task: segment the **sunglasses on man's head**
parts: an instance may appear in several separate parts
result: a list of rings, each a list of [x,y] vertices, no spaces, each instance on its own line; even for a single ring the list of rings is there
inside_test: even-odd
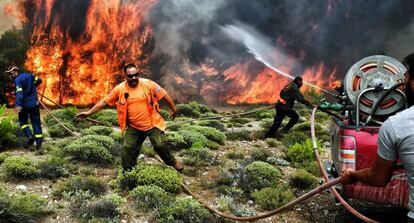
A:
[[[138,71],[137,73],[133,74],[126,75],[127,77],[132,79],[133,78],[137,78],[139,75]]]

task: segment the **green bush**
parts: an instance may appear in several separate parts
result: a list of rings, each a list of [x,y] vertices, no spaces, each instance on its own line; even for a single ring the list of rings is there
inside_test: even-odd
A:
[[[104,182],[93,176],[83,176],[85,177],[77,176],[73,176],[73,177],[63,180],[65,181],[60,182],[56,185],[54,190],[53,193],[54,196],[61,197],[66,193],[74,193],[77,191],[86,191],[94,195],[100,195],[106,192],[106,186]]]
[[[116,126],[118,125],[117,116],[117,111],[114,109],[104,109],[92,115],[91,118],[107,124],[110,125]]]
[[[271,147],[277,147],[282,145],[284,144],[276,139],[272,138],[268,138],[264,141]]]
[[[131,197],[133,198],[138,208],[154,208],[158,209],[169,204],[172,200],[172,198],[166,191],[161,188],[157,186],[138,186],[130,192]]]
[[[1,105],[0,108],[0,147],[6,146],[10,147],[10,141],[16,139],[14,138],[18,138],[18,135],[16,135],[16,132],[20,129],[17,124],[14,120],[14,116],[13,115],[9,115],[5,117],[2,117],[6,109],[6,105]]]
[[[226,136],[228,140],[235,141],[244,140],[249,141],[253,138],[252,137],[249,131],[245,130],[241,130],[243,131],[238,131],[226,132]]]
[[[306,171],[307,171],[313,175],[319,177],[321,175],[317,161],[312,161],[306,165],[305,166]]]
[[[322,124],[330,120],[331,120],[331,116],[323,112],[318,111],[317,113],[316,111],[315,118],[315,122],[318,123]]]
[[[244,158],[244,154],[241,152],[236,150],[232,150],[228,152],[224,155],[229,159],[242,159]]]
[[[203,121],[199,121],[197,124],[201,126],[206,126],[214,128],[221,131],[221,132],[225,132],[226,131],[226,127],[225,126],[222,122],[223,121],[217,120],[202,120]]]
[[[253,159],[253,160],[257,161],[261,161],[265,162],[268,157],[272,156],[272,154],[269,150],[261,148],[258,148],[256,147],[251,150],[250,155]]]
[[[116,154],[116,145],[114,139],[108,136],[92,135],[88,135],[80,138],[74,141],[68,145],[63,148],[64,154],[71,156],[76,159],[87,162],[91,163],[106,164],[112,163],[114,160],[114,154]]]
[[[233,184],[234,178],[233,174],[229,171],[225,169],[219,169],[219,173],[216,179],[215,180],[215,184],[219,186],[231,186]]]
[[[188,150],[184,151],[183,154],[183,155],[187,156],[184,159],[184,163],[188,165],[199,166],[204,166],[209,164],[212,163],[214,157],[213,155],[207,148],[203,147],[199,148],[200,147],[193,147]]]
[[[166,131],[164,140],[163,141],[164,147],[166,147],[168,149],[173,149],[178,150],[182,149],[189,148],[191,144],[188,144],[187,142],[181,134],[175,131]]]
[[[251,196],[252,196],[254,200],[258,205],[265,210],[272,210],[282,206],[294,199],[294,195],[288,189],[284,188],[273,188],[267,187],[258,191],[254,191]]]
[[[169,121],[170,120],[170,116],[169,112],[163,109],[160,109],[159,114],[160,112],[160,114],[164,119],[165,120]]]
[[[232,123],[243,124],[241,125],[249,123],[251,120],[247,118],[237,117],[233,117],[231,118],[230,118],[229,122]]]
[[[269,164],[261,161],[256,161],[246,166],[243,172],[242,181],[242,187],[245,191],[250,192],[255,190],[259,190],[266,187],[272,187],[277,185],[278,181],[281,176],[281,172],[276,168]]]
[[[205,208],[192,198],[180,198],[171,205],[162,207],[159,212],[159,219],[160,223],[179,223],[183,222],[188,223],[201,223],[208,222],[208,219],[210,216],[209,212]]]
[[[33,165],[32,161],[25,157],[22,157],[13,156],[6,158],[2,165],[3,173],[4,173],[6,178],[11,179],[26,179],[33,178],[37,176],[37,170],[35,166]]]
[[[177,104],[176,106],[178,115],[187,117],[198,118],[201,116],[201,113],[193,108],[187,104]]]
[[[68,136],[72,136],[72,133],[65,128],[60,124],[56,124],[54,125],[49,127],[48,130],[50,137],[57,138],[63,138]],[[70,122],[66,121],[61,122],[70,130],[73,132],[74,131],[76,131],[75,125]]]
[[[210,127],[194,125],[191,126],[187,127],[186,127],[182,130],[187,130],[195,132],[198,132],[205,136],[207,139],[220,144],[223,146],[226,138],[226,135],[218,130],[214,128]]]
[[[193,146],[194,144],[198,144],[201,146],[206,146],[208,142],[208,139],[202,134],[196,131],[188,130],[184,129],[180,129],[178,132],[184,139],[188,146],[189,147]]]
[[[217,113],[217,112],[211,109],[207,106],[203,104],[201,104],[195,101],[193,101],[188,104],[188,105],[195,110],[196,110],[203,114],[206,113]]]
[[[115,140],[115,141],[120,143],[122,140],[122,135],[121,131],[113,131],[109,136]]]
[[[0,222],[34,222],[37,220],[52,212],[47,207],[47,200],[43,198],[36,194],[15,194],[9,197],[4,189],[0,189]]]
[[[286,154],[286,160],[296,165],[303,165],[308,163],[314,160],[314,155],[312,142],[310,139],[306,139],[306,141],[302,143],[296,143],[288,148]],[[318,141],[318,146],[316,147],[320,148],[320,144]]]
[[[158,186],[166,191],[175,193],[181,191],[181,186],[183,182],[179,174],[175,171],[169,168],[157,165],[147,164],[139,164],[130,171],[124,173],[120,172],[115,180],[111,182],[112,186],[118,189],[122,189],[122,190],[135,188],[137,186]]]
[[[217,143],[212,141],[208,141],[206,146],[210,149],[212,150],[216,150],[220,149],[220,144]]]
[[[274,119],[272,118],[264,118],[266,119],[262,119],[260,125],[262,128],[267,130],[270,129],[271,125],[272,126]]]
[[[290,177],[289,181],[291,186],[295,187],[299,189],[308,189],[312,187],[313,186],[317,185],[318,181],[316,178],[305,170],[304,169],[300,169],[297,171],[292,175]]]
[[[19,213],[23,213],[30,216],[39,217],[46,214],[50,212],[50,211],[46,209],[47,205],[47,200],[43,198],[36,194],[18,194],[13,196],[12,197],[10,205],[10,206],[14,211]]]
[[[113,195],[107,195],[101,198],[96,199],[86,203],[82,206],[76,214],[83,220],[92,220],[90,219],[99,220],[108,220],[115,219],[119,218],[120,214],[119,208],[122,203],[124,199],[117,195],[111,194]]]
[[[117,222],[120,215],[119,206],[127,200],[115,194],[108,194],[103,197],[97,198],[92,195],[88,192],[82,191],[77,191],[73,193],[66,194],[66,199],[69,200],[69,209],[72,215],[77,218],[81,220],[81,222],[87,221],[88,222]]]
[[[74,118],[77,112],[77,108],[73,107],[69,107],[64,109],[60,109],[52,110],[50,115],[49,112],[44,118],[44,120],[45,124],[49,127],[54,127],[52,126],[58,125],[58,123],[53,117],[51,114],[52,114],[59,120],[63,122],[69,123],[75,126],[76,121],[75,118]]]
[[[179,104],[177,105],[177,109],[178,115],[186,116],[187,117],[198,118],[202,115],[200,114],[206,114],[210,115],[210,113],[215,113],[215,112],[205,105],[197,103],[197,102],[194,101],[187,104]]]
[[[9,153],[3,152],[4,153],[0,153],[0,164],[2,164],[7,158],[11,156]]]
[[[102,126],[92,126],[87,129],[80,130],[83,135],[103,135],[107,136],[111,135],[114,131],[112,127]]]
[[[145,145],[142,145],[140,153],[141,153],[148,157],[154,157],[156,154],[155,149],[154,151],[153,147],[150,147],[144,144]]]
[[[258,120],[269,119],[270,119],[274,118],[275,114],[276,114],[275,109],[271,109],[273,110],[261,110],[254,113],[253,117]]]
[[[302,132],[290,132],[286,134],[285,133],[282,140],[283,144],[287,147],[288,147],[297,143],[301,143],[306,141],[306,140],[310,138],[310,135],[306,134]]]
[[[52,179],[53,179],[64,176],[68,174],[68,170],[66,167],[66,161],[63,159],[59,157],[53,156],[49,156],[43,161],[39,161],[41,162],[37,163],[37,168],[38,168],[40,173],[39,173],[41,177]]]

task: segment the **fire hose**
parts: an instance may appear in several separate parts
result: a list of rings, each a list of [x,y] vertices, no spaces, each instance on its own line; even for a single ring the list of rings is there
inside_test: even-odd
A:
[[[326,182],[330,182],[328,176],[323,167],[320,158],[317,148],[316,138],[315,133],[315,115],[317,108],[316,106],[312,111],[311,120],[311,135],[313,147],[314,154],[319,167],[320,172]],[[350,206],[332,186],[330,190],[334,195],[347,210],[353,214],[353,215],[366,222],[377,222],[363,215]],[[342,177],[337,178],[338,179]]]
[[[320,171],[326,182],[301,196],[291,201],[283,206],[268,212],[255,216],[245,217],[241,217],[228,214],[222,212],[212,207],[205,201],[197,197],[197,195],[186,187],[184,183],[182,186],[183,190],[190,195],[200,202],[203,206],[211,212],[219,216],[229,219],[239,221],[255,221],[288,211],[292,209],[295,206],[320,193],[329,188],[334,195],[341,203],[345,208],[357,217],[366,222],[377,222],[361,214],[350,206],[339,194],[333,187],[334,186],[342,182],[342,178],[340,177],[330,181],[327,175],[323,168],[317,149],[315,133],[315,125],[314,118],[316,111],[319,107],[315,106],[312,112],[311,121],[311,132],[313,147],[315,155]],[[51,112],[42,101],[39,101],[43,108],[64,128],[70,133],[76,137],[80,138],[80,133],[77,133],[71,130],[54,115]],[[267,107],[261,108],[253,110],[252,111],[228,115],[230,116],[243,115],[248,114],[273,107],[272,105]],[[42,95],[45,98],[62,108],[65,108],[58,104],[47,98]],[[160,162],[164,164],[162,160],[156,156],[155,158]],[[214,118],[223,118],[218,116]],[[94,121],[92,118],[90,121]],[[103,123],[97,123],[100,124],[105,124]],[[323,111],[323,109],[318,109]]]

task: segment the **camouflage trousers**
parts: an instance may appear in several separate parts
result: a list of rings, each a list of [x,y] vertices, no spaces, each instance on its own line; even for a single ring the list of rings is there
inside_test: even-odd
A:
[[[137,163],[137,158],[140,152],[143,143],[148,136],[155,151],[167,165],[175,165],[176,160],[169,150],[163,146],[163,141],[166,135],[162,131],[157,128],[153,128],[147,131],[142,131],[128,126],[124,135],[123,139],[121,155],[123,169],[128,170],[132,169]]]

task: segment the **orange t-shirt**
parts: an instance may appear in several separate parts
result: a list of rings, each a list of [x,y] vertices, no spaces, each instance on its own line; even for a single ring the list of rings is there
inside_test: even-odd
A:
[[[123,91],[128,93],[128,98],[126,99],[127,107],[127,114],[128,124],[132,127],[142,131],[146,131],[156,127],[158,123],[153,123],[154,120],[159,120],[160,114],[149,106],[151,102],[151,91],[158,100],[163,98],[167,93],[166,91],[153,81],[146,79],[140,78],[137,87],[133,88],[129,87],[127,83],[118,85],[113,89],[109,95],[104,98],[104,100],[107,104],[111,106],[115,105],[120,98],[120,93],[121,95]],[[160,121],[164,121],[161,117]],[[157,116],[155,118],[152,116]]]

